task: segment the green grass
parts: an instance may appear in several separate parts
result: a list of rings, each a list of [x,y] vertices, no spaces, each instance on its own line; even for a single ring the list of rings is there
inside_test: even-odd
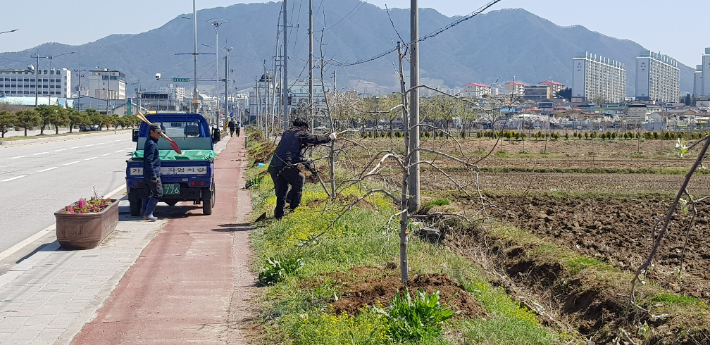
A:
[[[662,293],[650,299],[651,303],[663,303],[667,305],[677,304],[680,305],[697,305],[699,306],[703,304],[696,298],[687,296]]]
[[[347,289],[341,283],[328,277],[332,272],[347,272],[351,267],[382,266],[389,261],[398,261],[399,245],[397,219],[393,220],[390,230],[383,228],[395,210],[389,199],[379,195],[367,199],[375,209],[356,208],[346,214],[328,231],[318,238],[313,239],[333,221],[342,209],[342,205],[324,204],[308,206],[311,201],[327,197],[318,185],[309,184],[305,188],[301,207],[278,222],[268,220],[260,223],[250,240],[255,251],[254,270],[262,270],[269,258],[278,255],[282,258],[303,258],[303,267],[271,286],[265,288],[261,318],[267,333],[266,343],[309,344],[392,344],[390,324],[384,315],[365,309],[356,315],[335,315],[328,304]],[[445,273],[463,285],[481,304],[490,316],[475,319],[465,318],[461,321],[450,322],[444,327],[442,335],[426,333],[421,339],[404,340],[402,344],[450,344],[463,336],[465,343],[516,344],[557,344],[563,337],[541,325],[534,314],[508,297],[504,289],[492,287],[488,282],[487,275],[474,264],[443,247],[410,237],[409,251],[410,277],[426,273]],[[273,185],[268,177],[253,189],[254,214],[271,213],[274,206]],[[250,169],[246,178],[255,178],[262,169]],[[357,186],[345,190],[344,194],[361,194]]]
[[[578,257],[573,259],[565,261],[564,265],[572,275],[574,275],[587,268],[591,267],[595,267],[599,270],[611,270],[614,268],[608,264],[593,258],[585,257]]]

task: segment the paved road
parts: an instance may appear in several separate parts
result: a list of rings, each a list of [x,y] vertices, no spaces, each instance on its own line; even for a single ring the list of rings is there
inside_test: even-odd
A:
[[[5,250],[51,225],[55,222],[53,213],[63,207],[83,197],[90,197],[95,191],[101,196],[114,190],[125,183],[125,160],[135,147],[128,130],[117,134],[109,133],[105,135],[84,137],[66,141],[39,143],[21,146],[13,146],[0,149],[0,252]]]

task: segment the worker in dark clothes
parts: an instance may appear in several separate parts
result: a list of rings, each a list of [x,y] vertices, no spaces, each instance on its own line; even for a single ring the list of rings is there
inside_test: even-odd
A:
[[[235,124],[233,120],[230,120],[228,124],[229,129],[230,133],[230,137],[234,135],[235,129]]]
[[[271,160],[268,169],[274,183],[277,200],[273,216],[277,219],[281,219],[284,215],[284,209],[287,198],[290,202],[290,208],[293,212],[300,204],[303,186],[305,182],[305,176],[298,170],[298,164],[305,162],[302,151],[308,145],[315,145],[327,143],[337,138],[336,134],[332,133],[328,136],[316,136],[308,133],[308,123],[300,118],[293,121],[293,127],[283,134],[274,155]],[[289,185],[291,186],[291,191],[288,193]]]
[[[156,124],[151,124],[149,128],[149,136],[146,141],[144,146],[143,169],[143,176],[145,183],[145,189],[146,193],[143,199],[142,208],[143,220],[155,221],[158,219],[152,214],[163,193],[162,184],[160,178],[160,171],[161,165],[158,146],[158,141],[161,136],[162,130],[160,126]]]

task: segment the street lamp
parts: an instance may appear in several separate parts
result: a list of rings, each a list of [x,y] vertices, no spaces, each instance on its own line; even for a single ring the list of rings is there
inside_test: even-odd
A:
[[[78,80],[78,97],[76,107],[74,108],[80,111],[81,110],[80,106],[81,96],[81,79],[84,75],[81,73],[86,71],[87,70],[77,69],[72,70],[75,72],[76,72]]]
[[[73,52],[63,53],[58,55],[52,56],[51,55],[47,57],[49,60],[49,70],[51,74],[52,72],[52,60],[57,57],[59,57],[65,55],[70,55],[76,53],[76,51],[71,51]],[[48,92],[48,105],[51,105],[51,90],[49,94]],[[69,88],[70,90],[70,85]]]
[[[35,58],[36,60],[35,77],[35,107],[37,107],[38,103],[38,74],[40,69],[39,68],[39,59],[41,58],[46,59],[50,59],[50,67],[51,65],[51,61],[54,57],[58,57],[64,55],[77,53],[74,50],[73,52],[65,53],[59,55],[53,56],[39,56],[37,53],[35,56],[31,56],[31,58]]]

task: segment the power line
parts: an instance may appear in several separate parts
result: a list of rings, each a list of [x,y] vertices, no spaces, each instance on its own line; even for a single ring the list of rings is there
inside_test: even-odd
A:
[[[502,0],[493,0],[488,3],[477,10],[473,12],[466,16],[462,17],[451,23],[435,31],[420,38],[417,42],[421,42],[434,37],[480,14],[489,8]],[[347,63],[337,62],[336,64],[337,66],[346,67],[357,65],[373,61],[383,57],[391,53],[396,51],[396,47],[368,59],[362,59],[352,63]]]

